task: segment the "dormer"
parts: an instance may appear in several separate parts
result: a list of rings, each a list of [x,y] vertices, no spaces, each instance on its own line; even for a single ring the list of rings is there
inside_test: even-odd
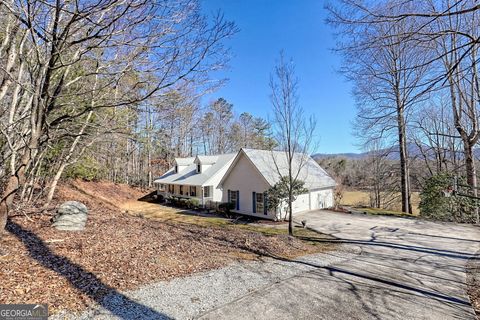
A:
[[[198,173],[202,173],[204,172],[213,165],[214,165],[218,157],[219,156],[199,156],[197,155],[194,161],[194,162],[196,165],[196,172]]]
[[[192,157],[188,157],[190,158],[175,158],[174,163],[174,172],[177,173],[181,172],[183,170],[189,166],[193,164],[194,158]]]

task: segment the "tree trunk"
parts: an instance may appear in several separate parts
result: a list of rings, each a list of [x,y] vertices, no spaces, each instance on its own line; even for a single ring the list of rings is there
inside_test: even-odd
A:
[[[67,164],[66,162],[63,162],[55,175],[50,185],[50,186],[46,200],[45,204],[44,205],[44,209],[48,209],[47,208],[50,204],[52,200],[58,183],[60,179]]]
[[[288,202],[289,218],[289,222],[288,231],[290,236],[293,236],[293,210],[292,206],[293,200],[293,186],[292,165],[292,160],[293,156],[291,151],[290,150],[290,142],[288,145],[289,152],[288,150],[289,174],[289,197]]]
[[[0,202],[0,235],[4,232],[8,216],[8,214],[12,207],[14,198],[18,189],[22,187],[25,181],[25,174],[26,168],[28,164],[32,158],[32,152],[35,153],[37,149],[40,136],[37,131],[36,133],[32,133],[31,141],[25,149],[18,169],[15,173],[11,174],[6,183]]]
[[[2,199],[0,202],[0,236],[4,232],[8,216],[8,213],[11,208],[15,194],[18,188],[18,181],[17,176],[10,176],[6,184],[4,191],[2,195]]]
[[[471,187],[471,194],[475,197],[479,196],[478,195],[477,185],[476,168],[475,162],[473,154],[473,145],[468,142],[464,142],[465,161],[466,173],[467,184]],[[475,222],[479,225],[480,221],[478,205],[476,205],[474,213],[475,215]]]
[[[292,192],[290,189],[289,194],[288,208],[289,214],[289,220],[288,231],[290,236],[293,236],[293,219],[292,198]]]
[[[398,136],[400,157],[401,186],[402,212],[412,213],[412,210],[410,198],[410,188],[409,173],[408,154],[406,137],[405,122],[403,110],[403,107],[397,107]],[[401,103],[399,98],[396,103]]]
[[[69,149],[68,153],[62,162],[51,183],[44,207],[45,210],[51,202],[58,183],[65,169],[69,163],[72,156],[78,144],[88,125],[93,114],[93,111],[90,111],[87,116],[85,122],[78,133]],[[93,107],[93,102],[92,105]]]

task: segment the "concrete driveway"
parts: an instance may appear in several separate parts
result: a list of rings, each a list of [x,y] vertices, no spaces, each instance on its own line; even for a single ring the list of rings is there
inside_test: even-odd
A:
[[[310,268],[289,278],[277,282],[203,314],[202,319],[436,319],[476,319],[467,294],[465,265],[469,259],[480,259],[476,254],[480,249],[480,231],[478,227],[445,223],[435,223],[413,219],[343,214],[324,211],[316,211],[296,216],[297,221],[306,219],[309,227],[337,238],[343,245],[333,262],[326,264],[322,261],[297,262]]]

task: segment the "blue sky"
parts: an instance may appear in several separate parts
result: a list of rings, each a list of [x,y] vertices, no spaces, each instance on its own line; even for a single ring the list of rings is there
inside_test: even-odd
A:
[[[213,13],[220,9],[228,20],[233,20],[241,31],[227,44],[231,47],[233,56],[228,70],[222,71],[219,75],[229,79],[228,83],[215,93],[205,97],[204,104],[221,96],[234,105],[235,111],[239,113],[246,111],[254,115],[267,118],[271,108],[269,97],[270,90],[268,86],[269,76],[282,49],[287,57],[291,57],[294,61],[299,82],[300,103],[305,110],[317,118],[318,152],[324,153],[357,152],[356,141],[352,134],[351,124],[355,113],[354,101],[351,95],[351,85],[337,72],[341,59],[331,50],[335,43],[331,28],[325,24],[326,11],[323,6],[324,1],[316,0],[286,1],[288,0],[202,0],[203,10],[207,13]]]

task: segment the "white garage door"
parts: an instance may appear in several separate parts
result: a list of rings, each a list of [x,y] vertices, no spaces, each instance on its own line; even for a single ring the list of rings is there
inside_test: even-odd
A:
[[[311,193],[311,208],[312,210],[319,209],[323,208],[323,201],[322,192],[320,191],[315,191]]]
[[[301,212],[303,211],[307,211],[310,209],[309,206],[309,194],[307,193],[308,194],[303,194],[298,196],[297,198],[293,203],[293,213]]]
[[[315,191],[311,192],[311,204],[312,210],[318,209],[329,208],[333,206],[333,192],[332,188],[327,190]]]

